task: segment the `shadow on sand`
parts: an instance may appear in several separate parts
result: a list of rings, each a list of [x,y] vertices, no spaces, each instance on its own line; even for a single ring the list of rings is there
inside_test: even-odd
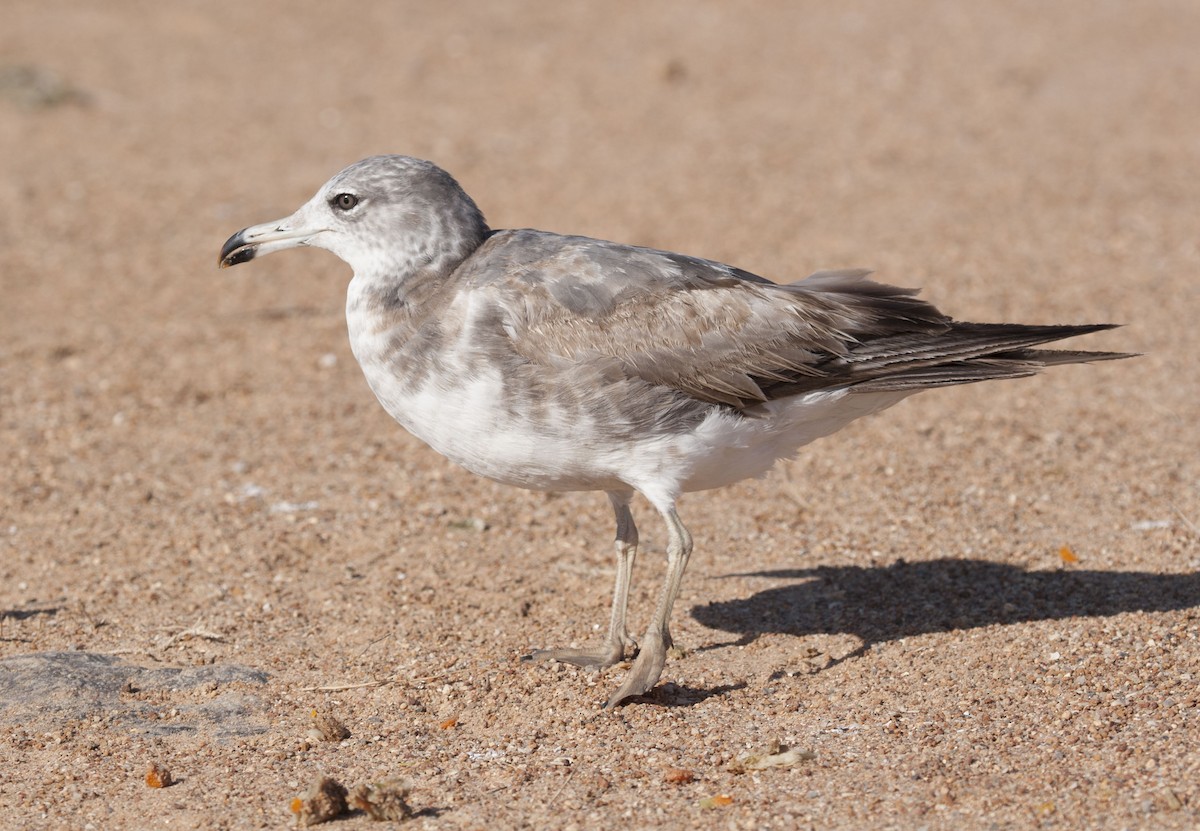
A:
[[[1076,617],[1101,617],[1136,611],[1157,612],[1200,607],[1200,573],[1166,574],[1074,570],[1028,571],[1014,566],[979,560],[943,559],[876,567],[845,566],[746,573],[727,576],[751,576],[802,582],[766,589],[747,598],[695,606],[690,614],[706,627],[739,634],[738,644],[749,643],[762,634],[852,634],[862,640],[859,655],[873,644],[922,634],[1005,624]]]

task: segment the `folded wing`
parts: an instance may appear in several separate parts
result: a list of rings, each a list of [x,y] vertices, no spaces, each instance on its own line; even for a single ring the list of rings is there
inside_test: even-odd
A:
[[[1109,328],[1109,324],[1070,326],[959,323],[948,318],[912,291],[870,281],[865,271],[820,272],[798,283],[783,286],[721,263],[655,250],[527,230],[496,232],[467,263],[462,277],[477,290],[487,286],[515,350],[530,361],[550,366],[613,361],[626,375],[681,391],[697,399],[743,409],[765,401],[828,387],[850,385],[863,391],[909,390],[1034,374],[1047,365],[1121,358],[1123,353],[1045,351],[1031,348],[1038,344]]]

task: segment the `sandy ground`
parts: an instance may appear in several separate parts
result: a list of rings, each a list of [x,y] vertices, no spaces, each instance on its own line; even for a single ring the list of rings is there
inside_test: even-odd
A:
[[[1200,430],[1200,245],[1200,7],[1194,2],[1012,2],[340,4],[7,0],[0,46],[0,828],[282,828],[293,821],[289,803],[321,772],[349,786],[396,776],[411,781],[412,828],[1194,828],[1200,812]],[[229,272],[215,269],[218,247],[237,228],[287,214],[341,166],[377,151],[427,156],[453,171],[497,227],[530,226],[645,244],[716,258],[788,282],[820,268],[868,266],[964,319],[1130,324],[1088,339],[1087,347],[1145,352],[1137,361],[1058,369],[1040,378],[927,393],[811,447],[768,479],[686,498],[681,508],[698,544],[675,616],[676,656],[651,699],[605,714],[599,706],[621,675],[519,662],[529,649],[590,639],[607,619],[612,531],[608,502],[597,494],[548,495],[503,488],[455,468],[394,425],[374,402],[348,350],[342,308],[348,269],[325,252],[289,252]],[[650,613],[662,567],[663,529],[639,501],[644,546],[631,604],[639,628]],[[740,772],[737,757],[776,744],[806,752],[789,767]],[[320,738],[313,711],[344,722],[349,739]],[[169,768],[177,784],[157,790],[143,781],[151,761]],[[360,812],[333,827],[376,827]]]

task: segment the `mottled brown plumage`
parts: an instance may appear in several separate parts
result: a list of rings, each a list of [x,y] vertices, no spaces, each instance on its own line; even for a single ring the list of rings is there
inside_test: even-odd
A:
[[[1120,353],[1040,350],[1040,344],[1111,327],[965,323],[952,320],[909,290],[872,282],[865,271],[822,272],[784,286],[731,266],[674,253],[534,230],[491,231],[474,203],[448,174],[430,163],[399,155],[366,159],[340,172],[290,218],[245,229],[231,237],[221,251],[221,265],[233,265],[271,251],[304,244],[329,249],[353,266],[346,307],[352,348],[374,393],[395,419],[438,451],[476,473],[526,488],[606,491],[616,518],[617,575],[608,637],[597,648],[540,650],[532,655],[603,668],[618,662],[635,643],[626,630],[625,607],[638,538],[629,503],[635,490],[645,495],[664,517],[669,537],[667,578],[633,668],[606,706],[649,691],[661,674],[671,640],[668,621],[693,544],[674,507],[680,493],[725,485],[765,472],[805,444],[926,388],[1031,375],[1048,366],[1127,357]]]

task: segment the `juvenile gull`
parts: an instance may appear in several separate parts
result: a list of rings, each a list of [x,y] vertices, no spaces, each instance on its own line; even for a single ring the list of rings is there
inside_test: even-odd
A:
[[[734,267],[680,254],[534,230],[490,230],[478,208],[450,175],[430,162],[393,155],[368,158],[340,171],[291,217],[243,229],[229,238],[219,254],[222,268],[297,245],[325,248],[353,267],[346,309],[351,347],[373,391],[390,416],[437,451],[479,475],[532,490],[605,490],[615,513],[617,573],[608,635],[597,647],[539,650],[530,657],[601,668],[613,665],[638,646],[627,630],[625,606],[639,537],[628,505],[637,490],[663,515],[668,535],[666,579],[631,669],[605,707],[648,692],[659,680],[670,645],[669,619],[692,548],[692,538],[675,510],[678,496],[759,476],[804,445],[926,388],[1033,375],[1047,366],[1127,357],[1123,353],[1040,350],[1039,344],[1110,328],[1110,324],[1074,325],[977,324],[954,321],[908,290],[872,282],[865,271],[824,271],[784,286]]]

